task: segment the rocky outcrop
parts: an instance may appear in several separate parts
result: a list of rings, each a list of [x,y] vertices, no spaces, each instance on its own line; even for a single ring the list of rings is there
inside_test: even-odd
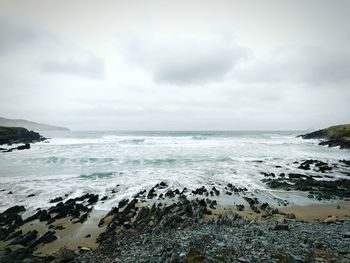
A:
[[[350,124],[346,124],[344,125],[340,125],[334,126],[324,129],[318,130],[313,132],[297,136],[306,139],[321,139],[320,145],[328,145],[329,147],[333,147],[338,146],[342,149],[350,149]]]
[[[24,143],[25,145],[18,148],[19,150],[26,149],[30,148],[29,143],[32,143],[42,141],[46,139],[38,133],[33,131],[30,131],[24,128],[18,127],[6,127],[0,126],[0,145],[3,144]]]

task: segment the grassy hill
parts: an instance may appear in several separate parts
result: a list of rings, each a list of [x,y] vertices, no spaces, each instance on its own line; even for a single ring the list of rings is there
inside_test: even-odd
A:
[[[340,146],[340,148],[349,148],[350,150],[350,124],[344,124],[342,125],[338,125],[316,131],[302,135],[300,136],[304,139],[323,139],[320,143],[320,145],[336,146]]]
[[[330,138],[335,137],[341,137],[346,140],[350,140],[350,124],[345,124],[343,125],[339,125],[330,127],[326,129],[327,134]]]

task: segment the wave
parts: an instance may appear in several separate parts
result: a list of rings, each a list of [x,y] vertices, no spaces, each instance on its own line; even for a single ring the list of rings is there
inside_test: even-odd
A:
[[[50,157],[34,158],[30,158],[25,161],[28,163],[41,163],[55,165],[77,165],[75,164],[84,165],[94,164],[99,165],[110,165],[112,164],[137,166],[141,165],[148,166],[171,165],[179,164],[200,163],[230,162],[234,161],[234,158],[227,156],[218,156],[214,158],[209,156],[200,156],[190,157],[178,156],[163,158],[156,158],[152,159],[142,158],[137,159],[129,158],[114,158],[104,157],[106,158],[90,157],[74,158],[55,156],[48,156]]]
[[[111,178],[114,174],[115,176],[115,172],[93,172],[95,173],[87,174],[83,174],[79,176],[80,178],[89,179],[96,179],[107,178]]]
[[[140,139],[136,139],[136,138],[134,139],[124,140],[119,143],[132,144],[140,144],[145,142],[145,139],[144,138]]]
[[[205,140],[208,138],[204,136],[192,136],[192,138],[190,139],[195,140]]]
[[[32,161],[37,162],[43,162],[49,164],[55,164],[74,163],[78,163],[82,164],[89,163],[109,163],[118,160],[114,158],[103,158],[93,157],[73,158],[66,157],[52,156],[48,156],[50,157],[33,158],[27,159],[27,161],[32,162]]]

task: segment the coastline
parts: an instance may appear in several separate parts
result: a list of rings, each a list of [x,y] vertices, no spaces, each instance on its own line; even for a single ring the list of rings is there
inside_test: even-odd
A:
[[[64,186],[60,186],[63,191],[49,193],[50,185],[41,192],[31,187],[23,189],[17,181],[14,188],[10,181],[0,189],[2,197],[7,198],[0,214],[0,262],[146,262],[150,261],[159,262],[301,262],[318,260],[342,262],[350,262],[350,254],[346,248],[350,243],[350,179],[350,162],[342,154],[330,159],[282,158],[278,157],[276,162],[262,158],[247,159],[243,163],[244,169],[237,171],[231,168],[229,175],[215,177],[211,171],[205,178],[191,177],[189,171],[183,175],[187,179],[186,184],[181,184],[178,178],[155,176],[145,184],[136,185],[129,182],[125,185],[122,181],[124,177],[123,172],[98,172],[74,178],[78,191],[67,190]],[[141,163],[146,167],[173,168],[174,159],[161,159],[155,157],[155,162]],[[232,166],[231,159],[203,159],[195,166],[200,168],[208,162],[216,163],[220,160]],[[53,166],[64,167],[65,157],[59,162],[50,156],[45,159],[54,159]],[[36,147],[36,155],[43,151]],[[92,165],[99,164],[98,160],[93,160]],[[102,185],[102,191],[93,187]],[[140,142],[132,142],[132,148]],[[50,178],[49,184],[56,182]],[[83,184],[90,187],[79,187]]]

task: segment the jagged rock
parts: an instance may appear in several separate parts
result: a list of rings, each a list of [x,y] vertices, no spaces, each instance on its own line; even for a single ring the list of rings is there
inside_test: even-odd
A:
[[[245,205],[240,204],[238,205],[236,205],[237,210],[239,211],[243,211],[245,207],[243,206]]]
[[[16,206],[11,207],[6,210],[1,214],[3,215],[13,213],[20,213],[25,211],[25,210],[24,206],[20,206],[16,205]]]
[[[147,196],[148,199],[152,199],[158,195],[155,193],[155,189],[153,188],[151,188],[148,193]]]
[[[41,243],[44,244],[50,243],[56,240],[57,238],[54,231],[47,231],[47,232],[35,240],[30,246],[32,248],[34,248]]]
[[[172,190],[168,190],[165,194],[166,197],[170,198],[174,198],[175,196],[174,192]]]
[[[2,144],[6,144],[23,143],[27,144],[35,142],[42,141],[46,139],[38,133],[37,133],[33,131],[28,131],[27,129],[20,127],[6,127],[0,126],[0,145]],[[23,148],[26,149],[28,146],[25,145]]]
[[[24,246],[28,246],[28,244],[36,239],[39,231],[33,230],[31,231],[30,231],[25,234],[20,236],[11,242],[10,245],[15,245],[19,244]]]
[[[56,203],[61,201],[64,199],[62,197],[59,197],[55,198],[49,201],[49,203]]]
[[[31,144],[27,143],[26,144],[18,146],[17,149],[17,150],[21,150],[30,149],[30,145]]]

